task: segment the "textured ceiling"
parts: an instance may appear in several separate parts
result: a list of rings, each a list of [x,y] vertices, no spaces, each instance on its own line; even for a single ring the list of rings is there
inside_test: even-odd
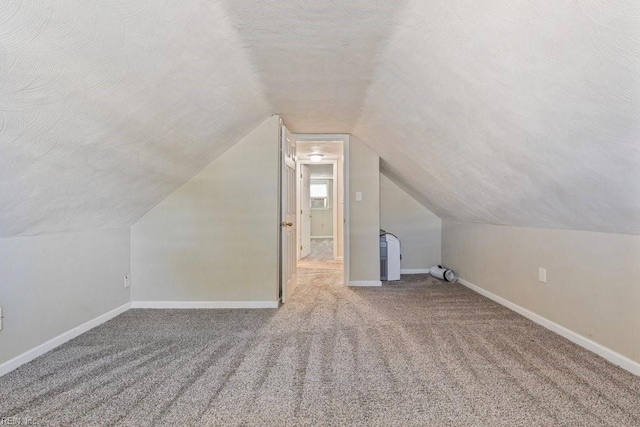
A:
[[[343,145],[342,141],[296,141],[296,153],[299,160],[309,160],[308,156],[313,153],[323,154],[323,160],[336,160],[342,157],[343,153]]]
[[[360,120],[352,131],[382,157],[384,170],[407,184],[424,204],[441,217],[474,222],[629,233],[640,234],[640,4],[637,0],[521,1],[506,0],[441,2],[416,0],[408,3],[399,18],[400,24],[380,56],[373,84],[369,88]]]
[[[200,1],[176,2],[171,0],[101,1],[61,1],[3,0],[0,9],[0,236],[25,235],[128,226],[271,114],[259,81],[224,10],[216,2]]]
[[[247,48],[264,85],[266,94],[276,113],[280,114],[293,132],[320,133],[348,131],[356,122],[368,87],[371,83],[376,69],[377,55],[393,30],[397,27],[395,18],[404,2],[396,0],[247,0],[221,0],[238,29],[243,43]]]
[[[0,12],[0,237],[127,226],[271,114],[281,114],[292,131],[314,133],[353,133],[381,155],[384,171],[440,217],[486,223],[640,233],[640,3],[636,0],[513,1],[357,0],[349,1],[193,0],[177,3],[169,0],[71,1],[4,0]]]

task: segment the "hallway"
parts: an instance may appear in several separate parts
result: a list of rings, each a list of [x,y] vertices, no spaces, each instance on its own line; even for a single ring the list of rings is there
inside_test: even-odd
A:
[[[299,269],[321,269],[338,270],[342,271],[343,267],[343,261],[334,259],[333,252],[333,239],[328,238],[324,239],[311,239],[311,251],[309,255],[298,261],[297,265],[298,271],[298,275],[303,274]]]

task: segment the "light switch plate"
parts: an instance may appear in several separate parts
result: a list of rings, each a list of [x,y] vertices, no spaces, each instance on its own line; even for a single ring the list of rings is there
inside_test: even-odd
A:
[[[355,200],[357,201],[361,201],[363,200],[362,196],[362,192],[356,192],[355,195]]]
[[[538,280],[543,283],[547,283],[546,270],[545,268],[539,268],[539,278]]]

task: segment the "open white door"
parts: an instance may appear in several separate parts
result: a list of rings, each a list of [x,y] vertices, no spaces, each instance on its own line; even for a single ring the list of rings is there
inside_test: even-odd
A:
[[[301,223],[300,244],[301,248],[300,257],[303,258],[309,255],[311,250],[310,245],[311,213],[310,190],[310,168],[306,165],[301,165],[300,168],[301,173],[300,182],[300,213]]]
[[[282,129],[281,153],[282,157],[281,202],[281,269],[282,302],[285,303],[293,293],[297,284],[296,269],[296,260],[297,256],[296,243],[296,213],[297,209],[296,192],[296,158],[295,141],[287,128],[283,124]]]

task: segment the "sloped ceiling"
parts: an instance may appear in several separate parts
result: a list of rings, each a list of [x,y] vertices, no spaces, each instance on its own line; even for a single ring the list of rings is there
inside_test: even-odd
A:
[[[238,30],[264,85],[267,96],[275,112],[282,115],[285,122],[294,132],[315,133],[350,131],[358,118],[368,88],[376,73],[378,55],[397,26],[397,16],[404,2],[396,0],[286,0],[252,0],[246,1],[222,0]]]
[[[3,0],[0,12],[0,236],[24,235],[121,227],[129,225],[269,116],[272,110],[265,98],[262,86],[241,46],[236,30],[219,4],[207,1],[139,0],[133,1],[33,0]]]
[[[408,3],[399,20],[400,24],[380,56],[374,82],[369,88],[360,119],[352,132],[372,147],[384,160],[383,167],[404,182],[440,217],[472,222],[629,233],[640,234],[640,2],[635,0],[521,1],[415,1]]]
[[[383,168],[440,217],[484,223],[640,233],[640,8],[635,0],[516,1],[355,0],[351,1],[193,0],[178,3],[170,0],[70,1],[8,0],[0,7],[0,237],[127,226],[271,114],[281,114],[293,132],[353,133],[381,155]]]

